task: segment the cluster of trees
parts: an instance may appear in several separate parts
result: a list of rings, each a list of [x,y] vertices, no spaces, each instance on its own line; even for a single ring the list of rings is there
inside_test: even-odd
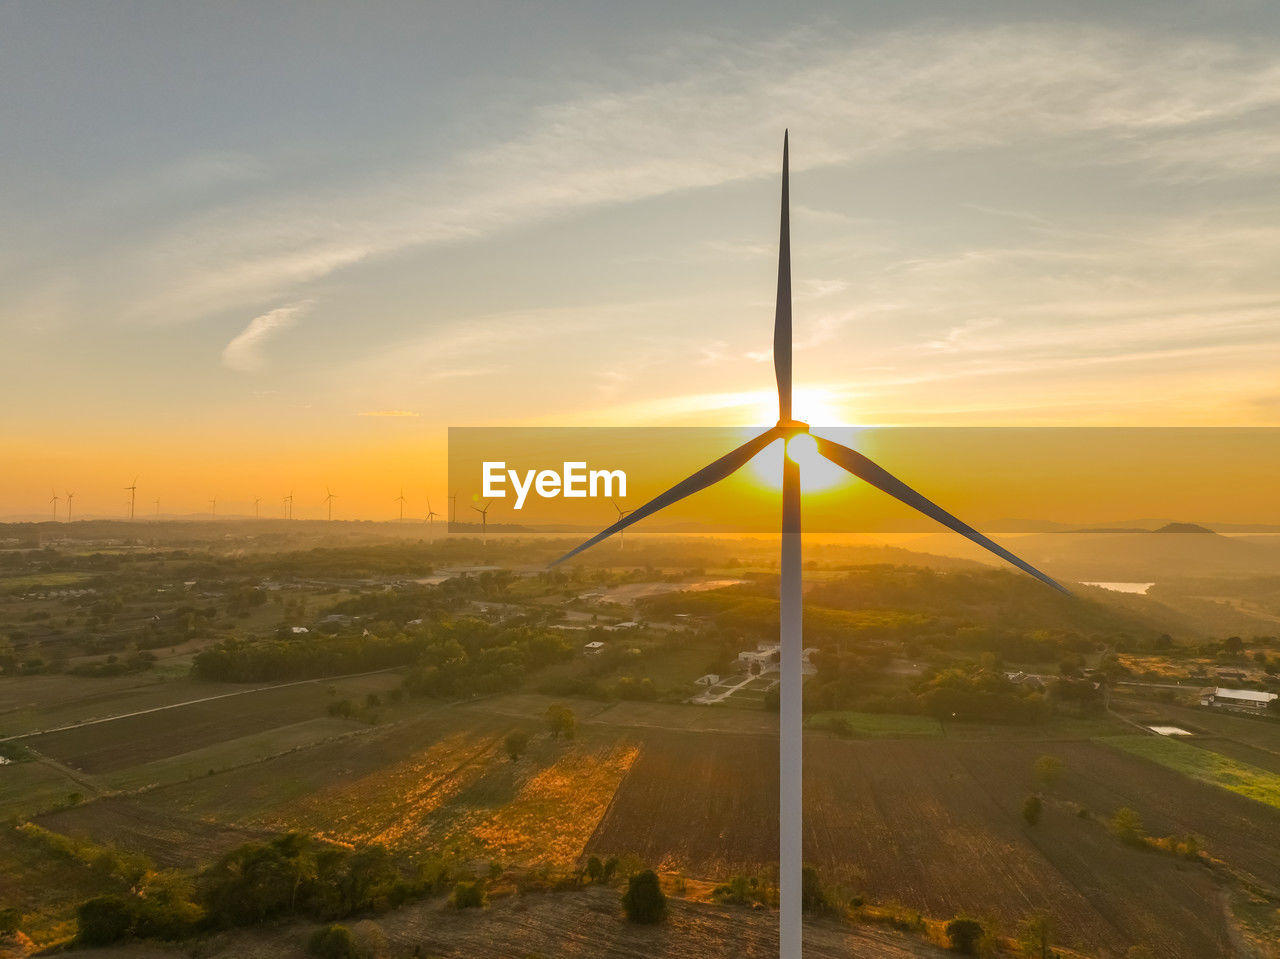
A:
[[[78,941],[86,945],[106,945],[130,937],[174,940],[212,929],[254,925],[279,918],[306,917],[328,922],[359,912],[383,911],[441,889],[450,878],[442,863],[428,863],[408,872],[380,845],[351,850],[323,845],[301,834],[289,832],[267,843],[251,843],[235,848],[197,876],[194,883],[173,875],[166,884],[148,883],[144,895],[96,897],[78,907]]]
[[[471,617],[431,625],[420,652],[405,678],[405,687],[411,694],[430,696],[453,696],[502,692],[517,689],[531,672],[573,656],[573,648],[560,630],[531,626],[494,625]]]
[[[924,712],[944,722],[950,719],[999,723],[1034,723],[1045,719],[1049,713],[1049,707],[1044,695],[1038,691],[1012,683],[999,671],[978,667],[944,669],[920,685],[916,698]]]
[[[308,633],[277,638],[251,640],[230,638],[217,643],[195,655],[192,666],[193,674],[200,679],[229,682],[252,682],[277,681],[353,673],[410,664],[420,653],[424,641],[397,634],[387,637],[352,635],[328,637]]]

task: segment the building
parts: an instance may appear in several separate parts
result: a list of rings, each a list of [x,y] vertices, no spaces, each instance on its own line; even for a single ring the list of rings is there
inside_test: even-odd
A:
[[[583,650],[583,654],[588,656],[595,655],[599,655],[604,649],[606,644],[601,641],[592,641],[584,645]]]
[[[1201,691],[1200,702],[1202,706],[1251,712],[1262,712],[1268,709],[1272,701],[1277,699],[1277,693],[1217,687],[1210,687]]]
[[[780,648],[778,644],[762,643],[758,644],[757,649],[753,651],[744,651],[739,653],[737,659],[747,672],[753,675],[761,675],[780,671]],[[811,655],[818,650],[812,647],[807,647],[802,650],[802,672],[804,676],[813,676],[816,672],[816,668],[810,661]]]

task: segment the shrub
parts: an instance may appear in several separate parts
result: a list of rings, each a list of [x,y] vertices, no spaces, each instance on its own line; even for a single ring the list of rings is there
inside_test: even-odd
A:
[[[642,924],[650,924],[660,922],[665,918],[667,910],[667,899],[661,888],[659,878],[653,870],[645,870],[630,877],[626,893],[622,897],[622,904],[629,921]]]
[[[586,867],[586,873],[592,883],[596,883],[601,882],[604,870],[604,866],[602,862],[598,857],[593,855],[588,860]]]
[[[315,930],[308,942],[308,952],[319,959],[360,959],[361,954],[354,937],[348,928],[338,923]]]
[[[1028,824],[1034,826],[1040,821],[1043,810],[1043,804],[1041,798],[1037,795],[1032,795],[1028,796],[1024,802],[1022,809],[1022,813],[1023,817]]]
[[[967,955],[975,955],[983,935],[983,929],[980,923],[973,919],[958,917],[947,923],[944,931],[950,949],[956,952]]]
[[[452,902],[455,908],[461,909],[482,907],[486,900],[486,891],[483,881],[476,880],[469,882],[464,881],[456,884],[453,891]]]
[[[1138,813],[1130,807],[1121,807],[1114,813],[1110,824],[1112,832],[1123,842],[1138,846],[1145,845],[1146,839],[1144,824]]]
[[[506,736],[504,743],[505,749],[509,757],[513,762],[518,760],[527,748],[529,741],[529,736],[524,730],[514,730]]]
[[[104,946],[118,942],[127,936],[133,924],[133,913],[129,903],[120,897],[107,895],[90,899],[80,905],[77,910],[77,943],[90,946]]]

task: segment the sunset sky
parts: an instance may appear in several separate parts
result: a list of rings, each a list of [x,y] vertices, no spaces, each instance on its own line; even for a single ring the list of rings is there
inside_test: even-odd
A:
[[[0,4],[0,517],[47,515],[51,490],[75,489],[78,514],[118,515],[135,475],[141,513],[158,497],[165,513],[250,512],[255,495],[274,511],[293,488],[297,517],[321,517],[326,485],[336,493],[335,517],[392,518],[401,486],[415,515],[445,491],[445,429],[451,425],[735,425],[776,419],[770,355],[782,129],[791,128],[797,415],[819,422],[932,425],[1280,425],[1280,6],[1266,3],[665,3],[32,3]]]

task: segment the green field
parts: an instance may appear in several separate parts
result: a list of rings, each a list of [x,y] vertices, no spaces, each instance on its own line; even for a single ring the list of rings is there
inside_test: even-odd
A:
[[[1165,737],[1128,735],[1101,737],[1097,741],[1149,760],[1203,782],[1212,784],[1274,807],[1280,808],[1280,775],[1227,757],[1207,749]]]

